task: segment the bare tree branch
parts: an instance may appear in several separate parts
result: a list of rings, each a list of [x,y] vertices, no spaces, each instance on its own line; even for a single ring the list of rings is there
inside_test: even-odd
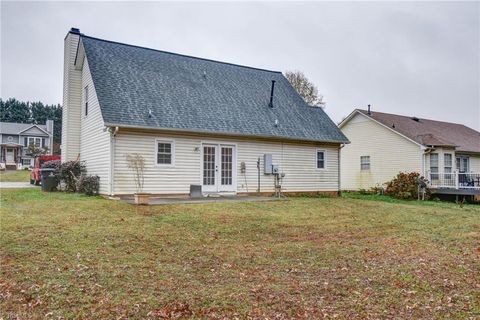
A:
[[[311,82],[307,78],[302,72],[298,71],[286,71],[285,76],[290,83],[296,90],[298,93],[304,100],[308,105],[312,106],[321,107],[325,107],[326,103],[323,99],[323,95],[319,94],[316,86]]]

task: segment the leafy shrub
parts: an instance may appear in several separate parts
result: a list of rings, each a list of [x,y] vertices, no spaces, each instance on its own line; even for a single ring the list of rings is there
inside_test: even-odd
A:
[[[378,184],[370,189],[370,193],[376,195],[382,195],[386,192],[385,191],[384,187],[383,187]]]
[[[424,180],[424,177],[421,177],[419,173],[415,172],[408,173],[406,172],[400,172],[395,178],[390,181],[386,183],[385,195],[400,199],[417,199],[418,194],[418,190],[417,179],[421,179]],[[426,199],[429,195],[427,188]]]
[[[61,161],[59,160],[51,160],[43,163],[41,167],[43,169],[47,168],[56,169],[54,170],[58,171],[61,165]]]
[[[77,183],[81,176],[86,174],[86,167],[84,162],[78,161],[69,161],[61,164],[58,170],[58,176],[63,185],[65,191],[73,192],[77,191]]]
[[[96,175],[83,175],[78,179],[76,189],[77,187],[77,192],[85,193],[85,194],[90,196],[93,195],[98,195],[99,191],[99,183],[100,177]]]

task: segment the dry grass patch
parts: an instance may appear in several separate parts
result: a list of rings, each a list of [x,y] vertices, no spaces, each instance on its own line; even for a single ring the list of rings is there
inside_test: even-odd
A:
[[[0,181],[3,182],[29,182],[30,178],[30,171],[28,170],[17,170],[13,171],[0,171]]]
[[[480,316],[480,206],[467,206],[462,209],[452,204],[438,204],[391,203],[339,198],[295,199],[285,202],[229,203],[136,207],[127,204],[73,194],[47,193],[29,190],[2,190],[1,229],[0,318],[113,318],[117,319],[174,318],[325,318],[416,318],[473,319]]]

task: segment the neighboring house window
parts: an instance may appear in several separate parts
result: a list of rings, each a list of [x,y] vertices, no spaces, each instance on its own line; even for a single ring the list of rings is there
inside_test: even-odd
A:
[[[325,169],[325,159],[326,161],[325,155],[325,151],[321,150],[317,150],[317,169]]]
[[[36,147],[41,147],[42,145],[42,138],[36,137],[28,137],[27,146],[34,145]]]
[[[439,178],[438,175],[439,170],[438,163],[438,153],[431,153],[430,156],[430,166],[431,178],[432,180],[436,180]]]
[[[85,116],[89,115],[88,114],[88,104],[89,96],[88,87],[87,85],[84,89],[84,93],[85,109]]]
[[[360,159],[361,170],[370,170],[370,156],[361,156]]]
[[[465,173],[469,171],[469,158],[467,157],[461,156],[456,158],[456,165],[457,171],[459,171],[461,173]]]
[[[174,162],[174,143],[171,141],[165,141],[157,140],[157,164],[160,165],[172,165]]]
[[[29,158],[23,158],[22,161],[22,165],[25,166],[30,166],[31,162],[31,159]]]
[[[444,172],[447,173],[452,173],[453,162],[452,159],[452,154],[444,154]]]

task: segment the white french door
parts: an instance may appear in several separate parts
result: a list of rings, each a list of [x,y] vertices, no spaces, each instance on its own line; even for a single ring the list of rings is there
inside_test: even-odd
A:
[[[235,146],[220,144],[202,144],[202,190],[207,193],[224,192],[235,192],[236,190]]]

